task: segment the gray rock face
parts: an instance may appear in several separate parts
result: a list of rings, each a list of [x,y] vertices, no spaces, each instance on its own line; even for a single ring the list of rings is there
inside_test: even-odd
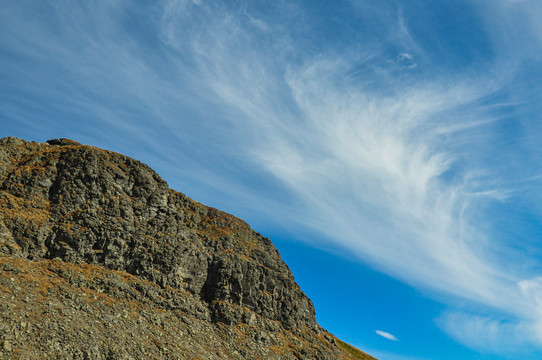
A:
[[[301,290],[270,240],[253,231],[245,222],[221,211],[204,206],[173,190],[148,166],[122,155],[83,145],[67,139],[51,140],[44,144],[24,141],[16,138],[0,139],[0,256],[14,256],[32,261],[58,260],[74,266],[95,266],[132,275],[151,285],[138,285],[133,289],[118,282],[111,283],[105,288],[117,298],[152,299],[154,305],[168,311],[180,310],[196,321],[224,326],[256,326],[265,331],[255,341],[260,348],[273,346],[269,333],[270,329],[298,332],[302,338],[309,339],[325,332],[317,325],[313,304]],[[316,340],[311,351],[319,358],[340,358],[345,356],[329,342],[320,345]],[[91,288],[88,281],[70,280],[70,284]]]
[[[270,241],[250,229],[247,224],[223,212],[200,205],[180,193],[170,190],[166,182],[146,165],[124,156],[64,140],[48,141],[54,146],[34,144],[27,149],[19,140],[3,139],[0,143],[11,158],[0,187],[6,193],[21,201],[40,205],[27,211],[36,211],[36,220],[23,223],[18,219],[6,219],[0,229],[12,234],[22,250],[22,255],[31,258],[57,258],[74,263],[99,264],[114,270],[122,270],[141,277],[165,287],[184,288],[209,305],[212,320],[228,323],[238,323],[247,320],[236,312],[225,311],[216,301],[245,307],[268,319],[277,320],[290,327],[303,323],[312,327],[316,324],[313,305],[293,280],[293,276]],[[4,143],[15,144],[16,149]]]

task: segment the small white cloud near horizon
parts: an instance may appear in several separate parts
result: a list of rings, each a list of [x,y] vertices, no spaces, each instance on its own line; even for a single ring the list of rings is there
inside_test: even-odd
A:
[[[389,340],[394,341],[399,341],[393,334],[383,331],[379,330],[375,330],[376,334]]]

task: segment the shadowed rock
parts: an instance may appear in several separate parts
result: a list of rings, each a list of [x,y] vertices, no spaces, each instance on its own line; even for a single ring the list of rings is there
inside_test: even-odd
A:
[[[58,139],[51,139],[46,141],[46,143],[52,145],[56,146],[75,145],[81,145],[80,143],[70,139],[64,138],[60,138]]]

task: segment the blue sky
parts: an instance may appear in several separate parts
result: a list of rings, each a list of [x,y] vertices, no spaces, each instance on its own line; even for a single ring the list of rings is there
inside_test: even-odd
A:
[[[536,359],[542,357],[542,131],[542,3],[536,0],[242,1],[166,0],[160,1],[0,1],[0,136],[14,136],[37,141],[64,137],[127,154],[148,164],[166,179],[170,186],[205,204],[233,213],[273,240],[302,288],[314,301],[320,323],[341,338],[382,359]]]

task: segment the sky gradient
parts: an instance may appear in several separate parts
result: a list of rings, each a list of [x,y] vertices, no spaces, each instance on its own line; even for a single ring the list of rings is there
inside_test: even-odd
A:
[[[382,359],[542,359],[542,89],[542,2],[535,0],[448,0],[226,1],[180,0],[146,1],[0,0],[0,136],[14,136],[37,141],[65,137],[125,154],[149,164],[173,187],[198,201],[239,216],[275,243],[303,290],[313,299],[320,324],[346,341]]]

